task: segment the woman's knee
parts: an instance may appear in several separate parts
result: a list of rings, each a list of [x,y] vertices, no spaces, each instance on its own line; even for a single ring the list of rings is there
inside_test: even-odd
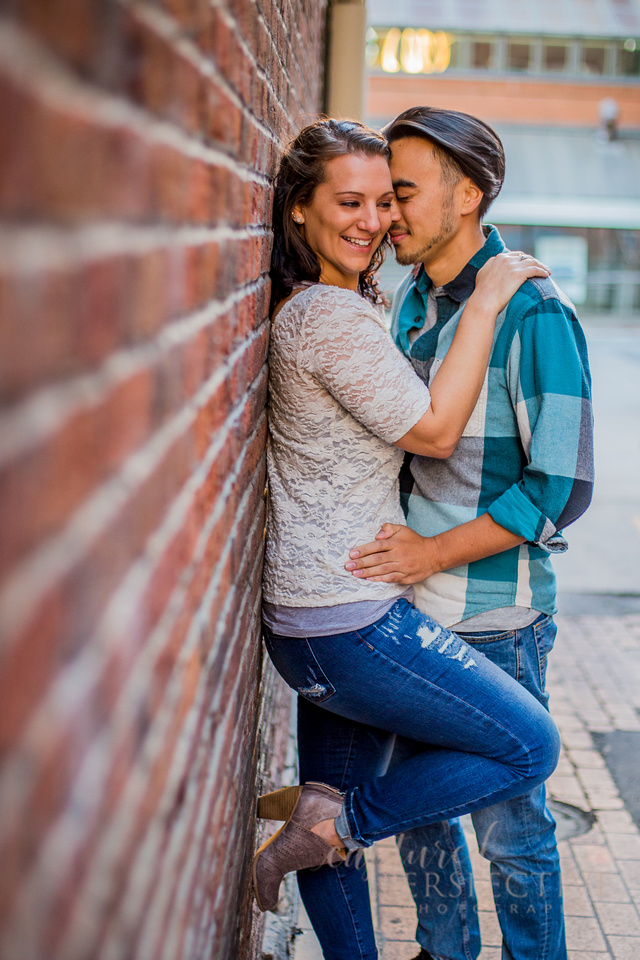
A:
[[[539,716],[535,726],[531,752],[532,762],[531,779],[537,783],[543,782],[549,778],[556,768],[560,756],[561,741],[558,729],[550,715],[545,710],[543,715]]]

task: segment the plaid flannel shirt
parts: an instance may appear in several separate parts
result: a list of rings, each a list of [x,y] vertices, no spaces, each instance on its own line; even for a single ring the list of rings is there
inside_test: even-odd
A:
[[[409,526],[425,536],[435,535],[488,512],[497,523],[528,541],[520,547],[440,573],[416,585],[416,604],[446,626],[503,606],[525,606],[552,615],[556,610],[555,575],[548,554],[568,549],[561,530],[582,514],[590,502],[593,482],[591,385],[585,339],[572,304],[550,279],[535,278],[523,284],[498,318],[492,352],[480,398],[453,455],[445,460],[416,456],[406,458],[401,480],[403,505]],[[474,289],[477,271],[488,259],[506,248],[495,227],[485,226],[486,243],[437,298],[438,313],[436,325],[409,343],[409,330],[424,326],[430,280],[421,266],[402,282],[394,299],[391,334],[423,380],[429,385],[451,342],[466,301]]]

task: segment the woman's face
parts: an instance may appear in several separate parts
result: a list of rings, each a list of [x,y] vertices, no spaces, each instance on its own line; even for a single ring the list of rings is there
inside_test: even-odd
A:
[[[293,215],[304,220],[301,229],[306,241],[318,257],[321,265],[321,282],[346,288],[356,290],[359,274],[367,268],[375,251],[394,220],[398,218],[388,164],[384,158],[359,154],[348,154],[328,160],[325,165],[325,180],[315,190],[310,203],[305,206],[299,205],[294,208]]]

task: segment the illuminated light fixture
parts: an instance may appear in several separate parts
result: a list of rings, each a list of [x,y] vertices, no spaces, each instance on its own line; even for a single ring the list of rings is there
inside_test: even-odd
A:
[[[451,44],[449,38],[446,33],[439,31],[433,36],[435,43],[435,54],[432,61],[433,65],[433,72],[439,73],[444,71],[449,67],[451,56]]]
[[[637,46],[635,39],[627,39],[624,43],[624,49],[629,52],[633,52],[636,50]]]
[[[387,33],[383,44],[381,56],[381,64],[382,68],[385,72],[394,73],[400,71],[400,64],[397,58],[397,50],[401,35],[401,31],[396,28],[392,28]]]
[[[381,55],[381,66],[384,72],[395,73],[402,69],[405,73],[416,74],[420,73],[427,74],[444,72],[449,66],[451,54],[451,45],[448,35],[442,31],[434,33],[425,29],[414,30],[409,28],[401,31],[397,28],[392,28],[387,33],[384,39]]]
[[[418,32],[412,29],[406,29],[402,32],[401,39],[401,54],[400,58],[403,71],[409,73],[415,74],[423,72],[423,47],[421,33],[427,33],[427,31],[422,31]]]

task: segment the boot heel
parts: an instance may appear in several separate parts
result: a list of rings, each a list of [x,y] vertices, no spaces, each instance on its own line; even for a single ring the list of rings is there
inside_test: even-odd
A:
[[[257,814],[258,818],[275,820],[288,820],[292,813],[302,789],[302,785],[294,786],[283,788],[261,796],[258,801],[257,810]]]

